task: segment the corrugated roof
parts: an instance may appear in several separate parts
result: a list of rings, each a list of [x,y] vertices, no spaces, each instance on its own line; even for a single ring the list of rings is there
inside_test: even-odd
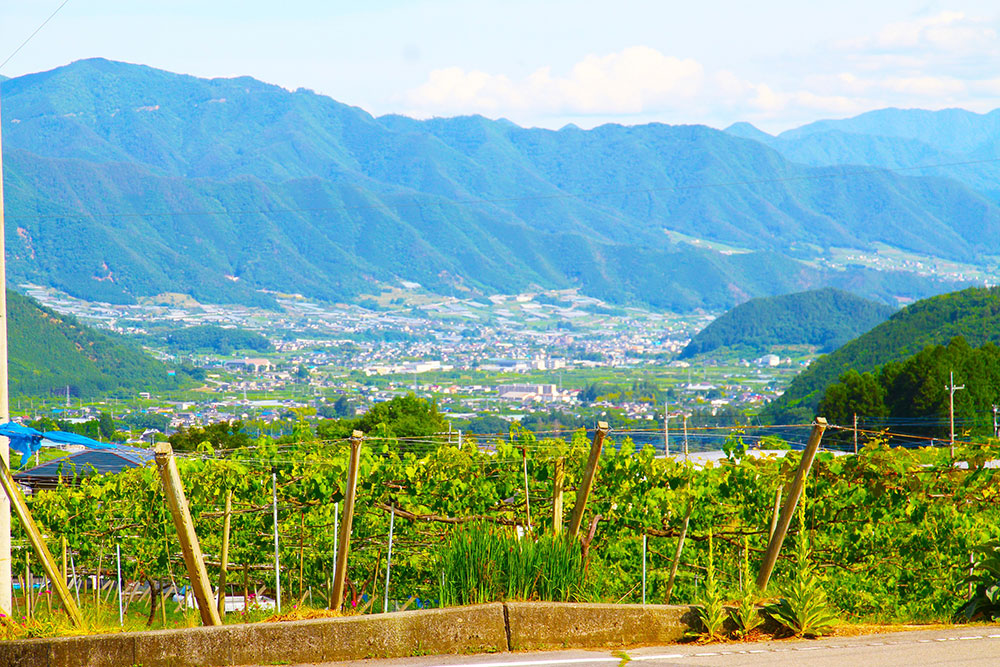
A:
[[[142,467],[155,457],[152,450],[127,447],[116,447],[115,449],[99,450],[86,450],[58,459],[52,460],[30,469],[13,474],[16,481],[26,483],[56,481],[61,476],[65,479],[76,476],[85,477],[95,474],[116,473],[126,468]]]

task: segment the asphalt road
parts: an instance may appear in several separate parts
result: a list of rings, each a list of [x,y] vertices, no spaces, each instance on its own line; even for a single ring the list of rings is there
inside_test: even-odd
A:
[[[681,644],[633,649],[621,652],[569,651],[526,653],[510,653],[470,656],[427,656],[388,660],[367,660],[335,664],[356,667],[617,667],[627,658],[633,667],[651,667],[671,665],[690,667],[714,667],[803,665],[807,667],[845,667],[849,665],[869,665],[881,667],[922,667],[931,665],[984,666],[1000,665],[1000,626],[967,626],[953,629],[901,632],[849,637],[752,643],[732,643],[699,645]],[[336,663],[324,663],[323,667],[331,667]]]

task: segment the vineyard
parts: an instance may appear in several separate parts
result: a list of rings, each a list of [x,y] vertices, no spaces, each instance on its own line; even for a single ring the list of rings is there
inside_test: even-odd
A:
[[[745,451],[761,442],[782,445],[776,436],[728,428],[711,430],[728,456],[714,463],[694,465],[683,458],[655,456],[653,447],[634,445],[650,433],[611,432],[605,442],[577,542],[553,537],[554,523],[565,524],[591,448],[591,433],[533,433],[515,428],[508,437],[440,435],[402,439],[374,431],[363,438],[344,605],[358,612],[403,609],[495,599],[559,599],[626,603],[663,602],[681,531],[688,524],[670,602],[694,603],[704,594],[710,547],[712,551],[711,583],[732,601],[758,566],[766,548],[779,493],[795,475],[800,453],[754,456]],[[986,464],[1000,455],[997,444],[959,444],[952,459],[947,449],[890,447],[875,434],[866,435],[857,455],[818,454],[800,504],[802,521],[793,522],[768,592],[773,596],[795,575],[797,551],[805,553],[832,605],[844,621],[947,620],[967,598],[970,558],[982,544],[996,540],[999,521],[997,472]],[[232,592],[275,592],[274,508],[276,499],[283,606],[328,606],[334,571],[336,533],[344,492],[350,446],[349,440],[318,440],[304,427],[290,443],[262,438],[245,447],[222,452],[207,445],[178,457],[180,473],[210,576],[217,581],[227,492],[232,493],[229,581]],[[188,582],[180,547],[155,467],[150,466],[38,492],[30,500],[30,509],[55,554],[64,537],[75,573],[114,578],[117,546],[126,590],[141,584],[150,598]],[[29,545],[19,526],[15,530],[15,572],[20,573]],[[560,475],[567,495],[566,510],[554,517],[554,480]],[[487,572],[469,567],[478,548],[497,566]],[[805,439],[809,425],[784,430]]]

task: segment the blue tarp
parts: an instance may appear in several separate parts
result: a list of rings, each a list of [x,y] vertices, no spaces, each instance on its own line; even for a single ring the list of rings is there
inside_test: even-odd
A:
[[[93,449],[114,449],[114,445],[102,443],[87,437],[70,432],[54,431],[43,432],[14,422],[0,424],[0,436],[7,436],[10,440],[10,447],[22,454],[21,465],[26,465],[32,455],[41,448],[43,439],[55,444],[74,444]]]

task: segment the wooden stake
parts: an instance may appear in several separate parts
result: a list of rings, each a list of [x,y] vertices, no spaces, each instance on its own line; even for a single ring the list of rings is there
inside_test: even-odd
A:
[[[300,513],[300,533],[299,556],[299,564],[298,591],[300,601],[304,596],[303,588],[304,568],[304,509]]]
[[[75,627],[83,627],[84,623],[78,608],[74,601],[64,578],[62,578],[54,560],[46,545],[42,536],[29,511],[25,501],[11,475],[6,462],[0,456],[0,480],[11,505],[14,509],[22,526],[26,532],[36,554],[41,561],[44,571],[55,587],[68,616]],[[6,610],[10,612],[10,604]],[[7,446],[3,444],[0,448]]]
[[[32,588],[30,565],[30,552],[26,551],[25,554],[25,587],[23,591],[25,598],[26,617],[32,618],[33,614],[32,601],[31,596],[33,592]]]
[[[664,597],[664,604],[669,604],[670,599],[674,585],[685,540],[694,506],[693,498],[688,503],[674,556],[672,563]]]
[[[775,530],[769,541],[757,579],[757,588],[763,592],[767,586],[798,501],[804,486],[805,480],[819,447],[824,432],[827,427],[827,419],[816,417],[810,437],[802,456],[796,475],[790,487]]]
[[[775,532],[781,509],[782,487],[779,485],[776,491],[769,531],[769,542],[773,537]]]
[[[563,457],[559,457],[555,462],[553,481],[553,534],[557,535],[561,533],[563,521],[563,499],[564,473],[565,461]]]
[[[526,507],[526,529],[530,534],[532,527],[530,509],[530,496],[528,484],[527,461],[527,454],[526,443],[522,447],[523,467],[524,483]]]
[[[95,607],[99,607],[100,601],[101,580],[102,572],[103,548],[99,551],[99,555],[97,571],[95,579],[94,594],[94,601]]]
[[[228,489],[226,493],[225,502],[223,532],[220,559],[219,588],[218,597],[218,612],[220,619],[224,618],[226,613],[225,606],[230,540],[232,505],[232,489]]]
[[[171,445],[167,443],[157,443],[154,453],[162,485],[181,545],[186,567],[199,609],[203,625],[222,625],[217,609],[216,602],[213,598],[210,582],[196,533],[193,524]]]
[[[354,430],[350,442],[350,454],[345,499],[344,517],[341,523],[336,564],[335,578],[331,598],[331,609],[339,610],[343,602],[344,589],[354,509],[359,463],[362,440],[364,434],[360,431]]]
[[[162,627],[166,629],[167,621],[166,610],[167,598],[166,594],[161,585],[160,596],[160,606]]]
[[[607,422],[599,421],[592,443],[583,478],[577,490],[576,501],[570,518],[569,535],[577,538],[582,521],[583,515],[597,469],[604,440],[609,429]]]

